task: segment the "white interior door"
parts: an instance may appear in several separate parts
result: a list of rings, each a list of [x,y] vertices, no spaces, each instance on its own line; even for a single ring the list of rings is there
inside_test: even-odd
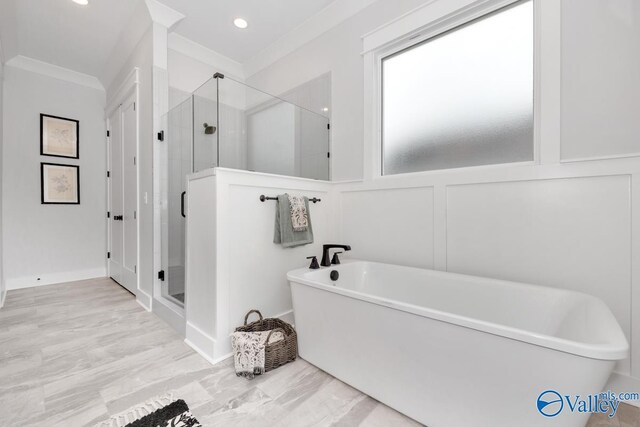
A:
[[[109,212],[108,216],[109,226],[109,238],[110,246],[108,264],[109,274],[112,279],[121,284],[123,283],[122,275],[123,271],[123,221],[120,221],[119,216],[123,210],[123,199],[122,195],[123,183],[122,134],[122,112],[120,106],[109,118],[109,172],[108,176],[109,188]]]
[[[109,178],[109,236],[110,246],[109,269],[110,277],[135,295],[137,288],[138,231],[137,218],[137,142],[138,130],[135,97],[133,96],[119,106],[109,119],[110,132],[109,145],[109,163],[110,167]]]
[[[137,234],[138,229],[137,222],[137,136],[137,119],[135,98],[131,97],[122,106],[123,152],[123,237],[123,285],[135,295],[137,287]]]

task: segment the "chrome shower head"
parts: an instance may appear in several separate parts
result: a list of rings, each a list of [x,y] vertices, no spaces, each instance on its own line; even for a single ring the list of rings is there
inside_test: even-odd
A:
[[[210,135],[215,133],[217,128],[214,126],[208,125],[208,123],[204,123],[203,125],[205,129],[204,132],[205,134]]]

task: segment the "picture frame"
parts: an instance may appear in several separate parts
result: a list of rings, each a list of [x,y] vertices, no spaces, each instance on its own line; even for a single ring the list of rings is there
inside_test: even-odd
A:
[[[56,204],[60,205],[65,204],[80,204],[80,167],[77,165],[71,165],[41,162],[40,172],[41,174],[41,204]]]
[[[79,159],[79,122],[78,120],[40,113],[40,155],[46,156]]]

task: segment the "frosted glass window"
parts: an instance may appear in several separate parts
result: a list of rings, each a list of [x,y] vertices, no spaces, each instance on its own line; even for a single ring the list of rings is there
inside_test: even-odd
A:
[[[387,57],[382,61],[382,174],[387,175],[432,170],[533,160],[533,3],[529,0],[503,9]]]

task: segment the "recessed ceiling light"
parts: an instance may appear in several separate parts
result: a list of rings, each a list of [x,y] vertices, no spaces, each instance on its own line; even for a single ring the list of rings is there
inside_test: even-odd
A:
[[[325,107],[323,108],[322,109],[323,112],[328,112],[329,110],[329,108],[327,107]]]
[[[88,5],[88,0],[71,0],[74,2],[80,5]]]
[[[244,29],[248,27],[248,24],[246,20],[242,18],[235,18],[233,22],[236,27],[242,29]]]

